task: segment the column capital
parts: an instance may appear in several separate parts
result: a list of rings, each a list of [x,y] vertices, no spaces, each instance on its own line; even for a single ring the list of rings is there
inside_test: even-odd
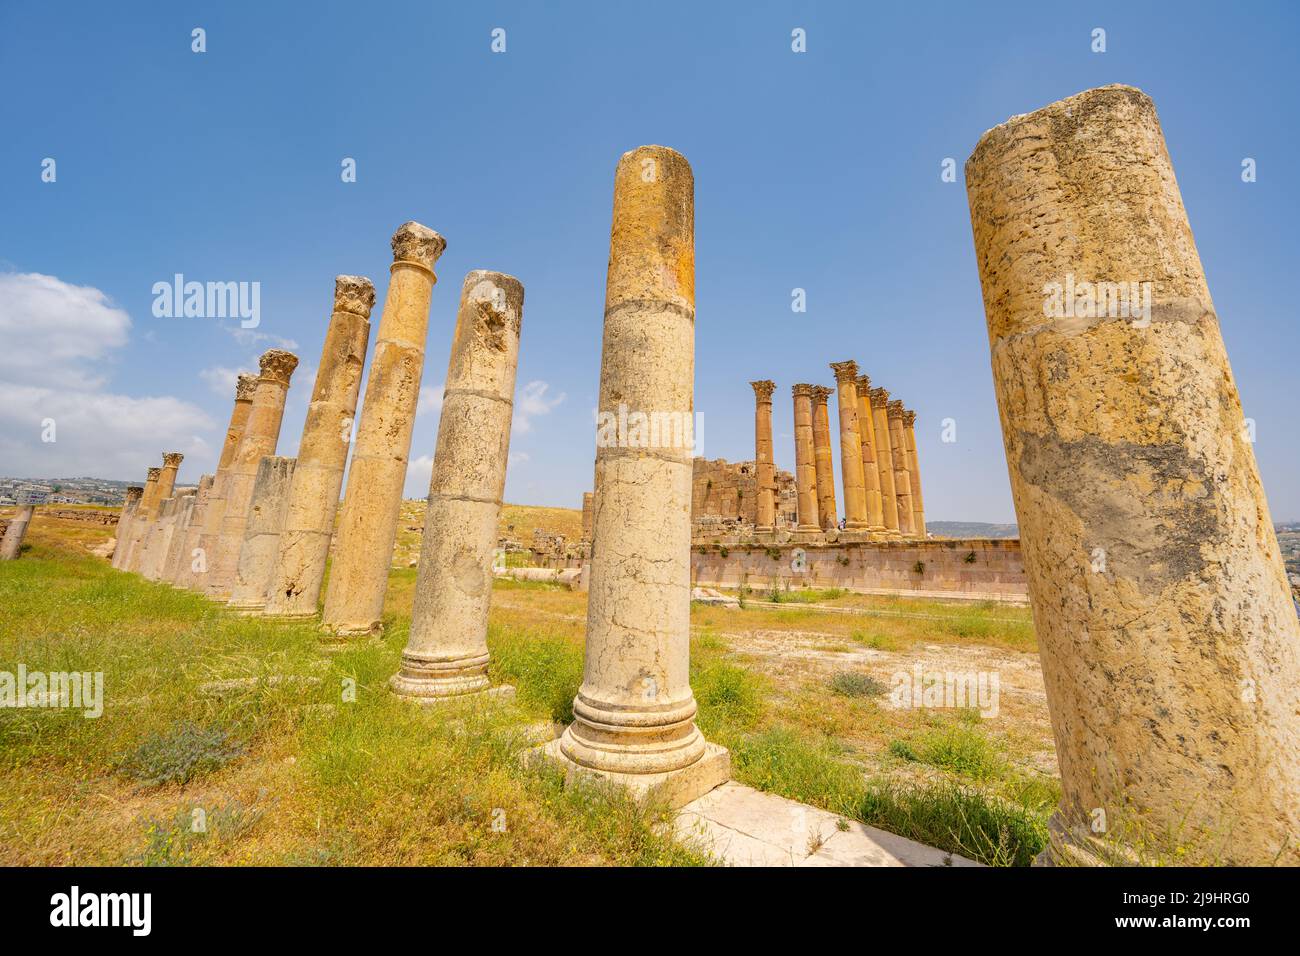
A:
[[[855,383],[858,375],[858,366],[855,360],[848,360],[846,361],[830,363],[830,367],[833,371],[838,384]]]
[[[241,373],[237,376],[235,399],[237,401],[251,401],[255,390],[258,379],[257,375],[250,373]]]
[[[904,407],[901,400],[890,400],[887,404],[887,414],[890,419],[901,419],[904,413]]]
[[[762,402],[770,403],[775,386],[775,383],[771,380],[759,380],[748,383],[753,387],[757,401]]]
[[[882,388],[872,388],[870,391],[870,399],[873,407],[882,406],[886,405],[889,400],[889,390]]]
[[[144,488],[141,486],[129,486],[126,488],[125,499],[127,503],[140,499],[143,494]]]
[[[164,467],[179,468],[184,456],[181,452],[164,452],[163,457]]]
[[[856,379],[856,382],[859,394],[865,395],[870,391],[871,385],[871,381],[868,375],[864,374],[859,374]]]
[[[826,404],[829,397],[834,390],[826,386],[818,385],[811,385],[809,388],[814,404]]]
[[[371,279],[362,276],[336,275],[334,301],[333,311],[338,312],[349,312],[369,319],[375,300],[375,289]]]
[[[259,362],[261,373],[258,380],[267,380],[288,386],[290,378],[299,361],[295,355],[287,351],[279,349],[270,349],[260,357]]]
[[[423,267],[432,273],[434,265],[446,248],[446,240],[435,231],[415,221],[408,221],[398,228],[391,240],[394,262],[410,262]]]
[[[157,482],[162,474],[162,467],[151,467],[147,469],[146,478],[147,482]]]
[[[792,385],[792,395],[797,398],[802,397],[811,397],[813,385],[806,383],[798,383]]]
[[[906,426],[910,427],[914,426],[916,416],[916,412],[913,410],[904,410],[903,415],[903,421]]]

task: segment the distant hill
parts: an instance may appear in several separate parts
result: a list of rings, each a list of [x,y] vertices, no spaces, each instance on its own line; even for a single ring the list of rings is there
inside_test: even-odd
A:
[[[932,536],[951,538],[993,538],[1002,539],[1019,537],[1016,523],[1002,524],[981,522],[935,521],[926,520],[926,529]]]

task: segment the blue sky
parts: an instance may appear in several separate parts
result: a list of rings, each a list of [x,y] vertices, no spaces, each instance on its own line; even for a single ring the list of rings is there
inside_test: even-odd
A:
[[[182,481],[212,469],[229,412],[231,375],[268,347],[290,341],[303,360],[291,394],[279,451],[295,453],[338,272],[372,276],[383,300],[393,229],[412,218],[444,234],[407,495],[424,497],[459,286],[470,268],[516,274],[527,288],[508,501],[575,506],[590,482],[613,171],[620,153],[645,143],[670,145],[691,160],[696,180],[697,278],[696,399],[707,457],[752,458],[753,378],[774,378],[777,465],[793,468],[791,383],[834,382],[827,363],[848,358],[915,409],[930,519],[1013,521],[963,182],[941,182],[943,158],[963,164],[984,129],[1080,90],[1117,81],[1139,86],[1155,98],[1247,413],[1257,424],[1257,452],[1274,519],[1300,519],[1294,362],[1299,342],[1289,281],[1296,265],[1300,183],[1286,164],[1300,154],[1298,16],[1293,5],[1001,4],[637,4],[248,3],[4,4],[0,10],[0,340],[0,474],[142,476],[166,445],[187,451]],[[261,282],[261,340],[223,320],[153,318],[151,287],[181,271],[188,279]],[[791,289],[806,289],[808,312],[791,313]],[[192,28],[207,30],[207,53],[191,53]],[[342,158],[357,160],[357,183],[340,181]],[[1242,158],[1257,160],[1258,182],[1241,182]],[[1107,52],[1090,51],[1092,28],[1106,29]],[[940,442],[942,419],[956,419],[957,442]],[[57,442],[39,440],[44,417],[58,422]],[[791,52],[793,28],[807,30],[807,53]],[[506,53],[491,53],[491,30],[506,30]],[[56,159],[57,181],[41,182],[43,158]]]

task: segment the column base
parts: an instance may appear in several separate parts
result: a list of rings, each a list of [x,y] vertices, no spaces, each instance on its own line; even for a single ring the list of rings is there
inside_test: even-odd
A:
[[[696,761],[682,768],[660,773],[637,774],[599,770],[579,765],[562,753],[560,739],[555,739],[529,752],[526,759],[549,762],[563,769],[567,786],[585,783],[614,788],[624,792],[637,804],[663,803],[675,811],[730,780],[730,753],[725,747],[706,742],[703,755]]]
[[[1100,838],[1092,834],[1086,824],[1071,829],[1064,821],[1059,810],[1052,814],[1048,822],[1049,842],[1033,861],[1032,866],[1039,867],[1071,866],[1100,867],[1122,866],[1126,867],[1149,866],[1152,862],[1144,860],[1136,853],[1116,840]]]
[[[243,602],[236,603],[232,602],[228,602],[227,607],[232,611],[246,616],[259,615],[265,610],[265,603]]]
[[[434,686],[443,682],[412,680],[404,677],[399,673],[390,678],[389,685],[392,692],[401,699],[424,705],[452,704],[491,701],[509,702],[514,700],[516,692],[515,686],[506,684],[491,685],[475,690],[449,694],[446,687]]]
[[[372,630],[342,631],[329,628],[320,628],[318,646],[321,651],[328,653],[355,649],[361,647],[382,645],[382,630]]]
[[[315,613],[269,613],[264,610],[262,614],[262,618],[269,623],[304,623],[314,621],[319,615]]]

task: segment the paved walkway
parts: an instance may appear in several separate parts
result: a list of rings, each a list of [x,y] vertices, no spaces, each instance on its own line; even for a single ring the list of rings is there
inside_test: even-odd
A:
[[[853,821],[846,821],[832,813],[730,781],[683,807],[674,824],[678,838],[707,850],[732,866],[981,866],[974,861]]]

